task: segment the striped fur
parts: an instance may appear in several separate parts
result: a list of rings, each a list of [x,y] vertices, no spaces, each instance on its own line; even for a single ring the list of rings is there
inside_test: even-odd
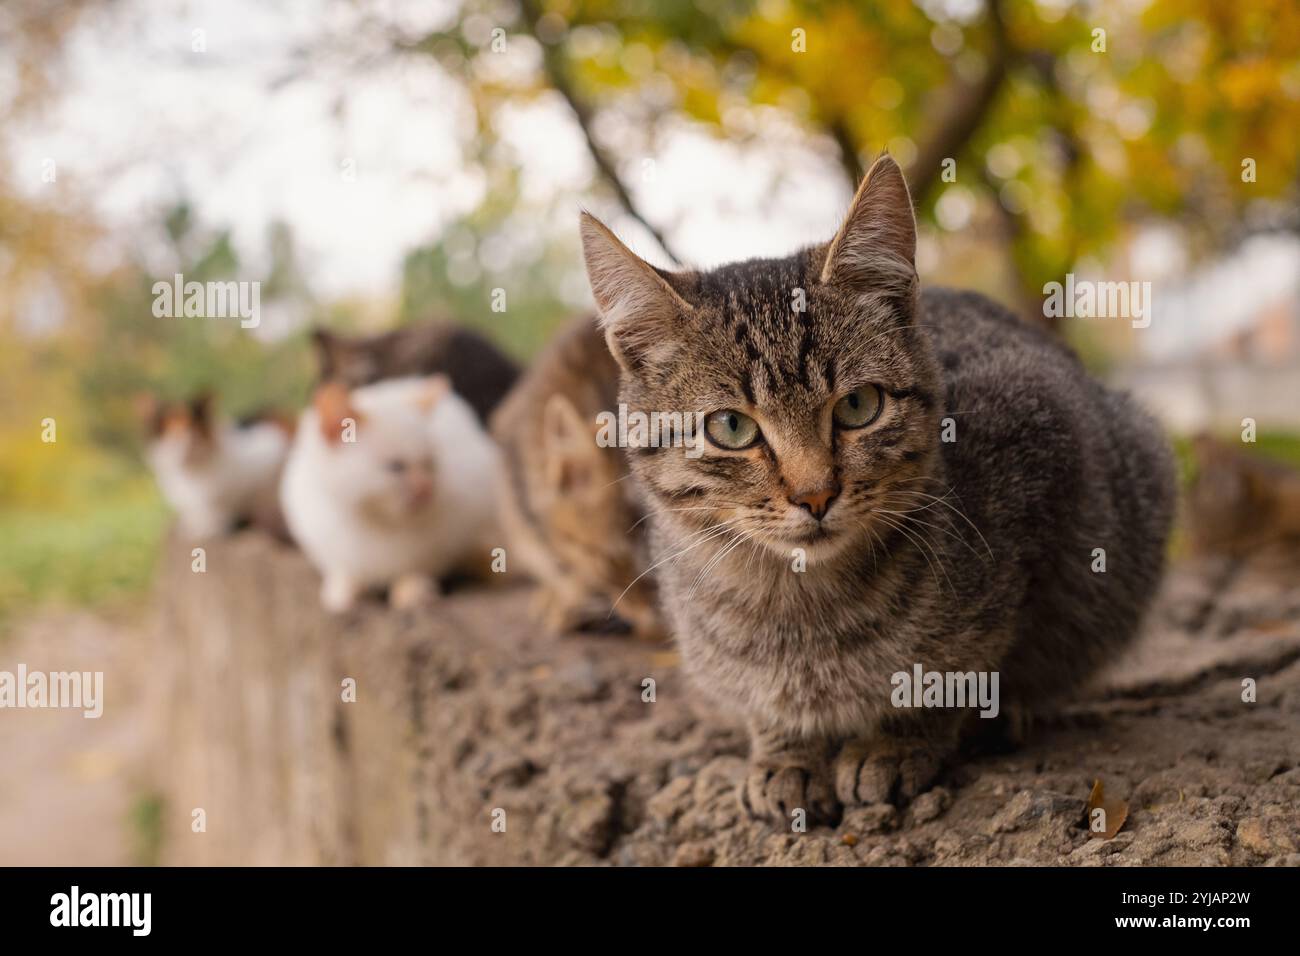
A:
[[[842,806],[909,797],[928,785],[953,749],[969,711],[896,709],[890,675],[921,663],[927,671],[999,671],[1004,715],[1056,703],[1131,639],[1160,575],[1173,502],[1172,468],[1162,435],[1144,413],[1091,379],[1067,347],[978,295],[935,289],[918,295],[913,263],[915,228],[905,181],[887,156],[867,175],[839,236],[783,259],[749,260],[703,272],[663,273],[636,259],[587,216],[582,225],[589,272],[612,352],[622,367],[621,397],[631,408],[692,411],[739,410],[759,423],[765,440],[743,452],[712,448],[695,461],[676,448],[628,457],[651,514],[651,549],[665,615],[698,687],[749,720],[753,763],[740,795],[749,811],[789,824],[791,810],[802,807],[815,819],[832,819]],[[835,427],[831,411],[838,398],[866,384],[880,387],[885,402],[875,422],[858,430]],[[808,488],[839,489],[821,521],[797,503]],[[1094,548],[1107,550],[1107,572],[1093,572]]]
[[[609,630],[625,625],[643,640],[659,639],[664,631],[654,606],[653,578],[640,576],[646,567],[646,528],[630,482],[626,460],[617,449],[596,446],[596,415],[616,408],[619,372],[593,316],[585,315],[566,326],[529,369],[492,418],[492,431],[505,456],[504,482],[499,494],[501,521],[512,560],[538,582],[539,617],[548,631]]]

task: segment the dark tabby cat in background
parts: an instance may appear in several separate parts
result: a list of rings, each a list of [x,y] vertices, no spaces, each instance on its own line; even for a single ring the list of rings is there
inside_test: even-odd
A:
[[[389,332],[349,338],[320,328],[313,335],[322,381],[338,382],[351,389],[388,379],[446,374],[454,391],[467,400],[484,423],[519,377],[518,365],[480,333],[448,322],[432,321],[397,328]]]
[[[844,806],[909,798],[930,784],[975,712],[967,708],[895,706],[893,674],[914,672],[999,672],[1003,713],[1054,704],[1132,639],[1160,578],[1175,496],[1171,459],[1159,428],[1127,399],[1091,379],[1068,347],[977,294],[933,289],[920,293],[914,265],[915,223],[908,189],[898,165],[886,155],[871,168],[834,240],[781,259],[751,260],[700,272],[663,272],[640,260],[595,219],[583,214],[581,228],[588,273],[611,351],[621,367],[621,399],[632,409],[706,413],[707,452],[693,459],[681,448],[632,448],[631,467],[650,512],[650,541],[663,607],[689,671],[703,689],[747,718],[752,732],[751,768],[739,795],[749,811],[789,824],[796,808],[828,821]]]

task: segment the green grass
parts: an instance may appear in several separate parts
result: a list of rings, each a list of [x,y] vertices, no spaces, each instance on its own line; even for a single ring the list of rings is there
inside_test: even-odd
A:
[[[1300,433],[1280,432],[1260,432],[1255,443],[1240,442],[1240,433],[1220,434],[1216,436],[1221,440],[1239,445],[1244,453],[1269,458],[1300,469]],[[1176,456],[1181,483],[1188,483],[1195,477],[1196,465],[1192,450],[1192,437],[1179,435],[1170,438]]]
[[[1286,463],[1296,467],[1300,467],[1300,434],[1288,433],[1261,433],[1257,438],[1257,442],[1253,445],[1243,445],[1244,448],[1256,451],[1260,454]]]
[[[160,794],[150,792],[139,794],[130,808],[128,823],[132,836],[134,864],[141,866],[159,866],[164,835],[164,801]]]
[[[157,552],[168,521],[165,509],[147,478],[106,487],[83,506],[55,511],[12,508],[0,511],[0,621],[23,609],[45,603],[79,606],[92,606],[144,592],[152,576]]]

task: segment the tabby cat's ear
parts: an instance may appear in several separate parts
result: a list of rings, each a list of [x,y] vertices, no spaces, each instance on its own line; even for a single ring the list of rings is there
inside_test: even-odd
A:
[[[662,275],[619,241],[609,229],[584,211],[579,220],[587,273],[611,353],[625,370],[632,373],[667,358],[677,347],[676,325],[679,319],[692,311],[692,306],[679,295]]]
[[[916,235],[915,218],[910,195],[903,173],[894,159],[886,153],[875,162],[859,186],[843,225],[829,246],[821,275],[822,283],[837,285],[857,294],[880,292],[892,297],[909,297],[915,293],[916,281],[915,265]]]

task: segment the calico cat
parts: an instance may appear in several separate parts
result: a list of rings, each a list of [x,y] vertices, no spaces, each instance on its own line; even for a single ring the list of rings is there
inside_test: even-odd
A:
[[[247,522],[282,536],[284,529],[275,494],[292,432],[292,424],[276,418],[252,418],[237,423],[217,414],[213,397],[205,393],[187,402],[163,403],[152,395],[139,398],[140,412],[147,430],[146,458],[165,500],[177,514],[181,533],[196,538],[219,536]]]
[[[520,376],[517,364],[480,333],[448,322],[432,321],[403,327],[384,333],[358,337],[346,337],[318,328],[312,335],[323,381],[338,381],[350,388],[356,388],[386,379],[441,374],[450,377],[452,389],[469,403],[484,423]]]
[[[670,272],[650,267],[586,213],[580,225],[588,273],[611,351],[621,366],[621,397],[632,409],[705,412],[706,453],[694,460],[678,448],[632,448],[631,466],[651,513],[650,541],[664,609],[688,670],[703,689],[748,719],[752,759],[738,796],[747,811],[789,824],[797,807],[816,820],[833,820],[841,806],[909,799],[932,782],[974,709],[922,706],[895,691],[918,664],[927,672],[999,674],[1003,713],[1055,703],[1132,639],[1159,580],[1175,497],[1171,458],[1158,427],[1127,399],[1092,380],[1068,347],[977,294],[917,287],[914,210],[900,168],[886,155],[871,168],[834,240],[781,259],[743,261],[702,272]]]
[[[593,316],[584,316],[565,327],[539,356],[492,418],[492,433],[502,448],[505,468],[499,496],[501,520],[508,551],[539,584],[538,609],[543,626],[553,634],[585,629],[606,630],[625,624],[639,638],[656,640],[664,633],[654,606],[653,579],[641,573],[647,569],[643,515],[634,498],[624,455],[616,448],[597,445],[597,415],[617,408],[618,368],[604,343],[604,335]]]
[[[336,382],[318,387],[311,406],[303,412],[281,485],[281,499],[292,536],[323,575],[321,602],[331,613],[349,610],[366,590],[388,587],[393,606],[413,606],[437,596],[438,580],[452,572],[484,568],[496,536],[491,489],[497,480],[499,453],[466,401],[454,393],[446,376],[390,380],[351,390]]]

